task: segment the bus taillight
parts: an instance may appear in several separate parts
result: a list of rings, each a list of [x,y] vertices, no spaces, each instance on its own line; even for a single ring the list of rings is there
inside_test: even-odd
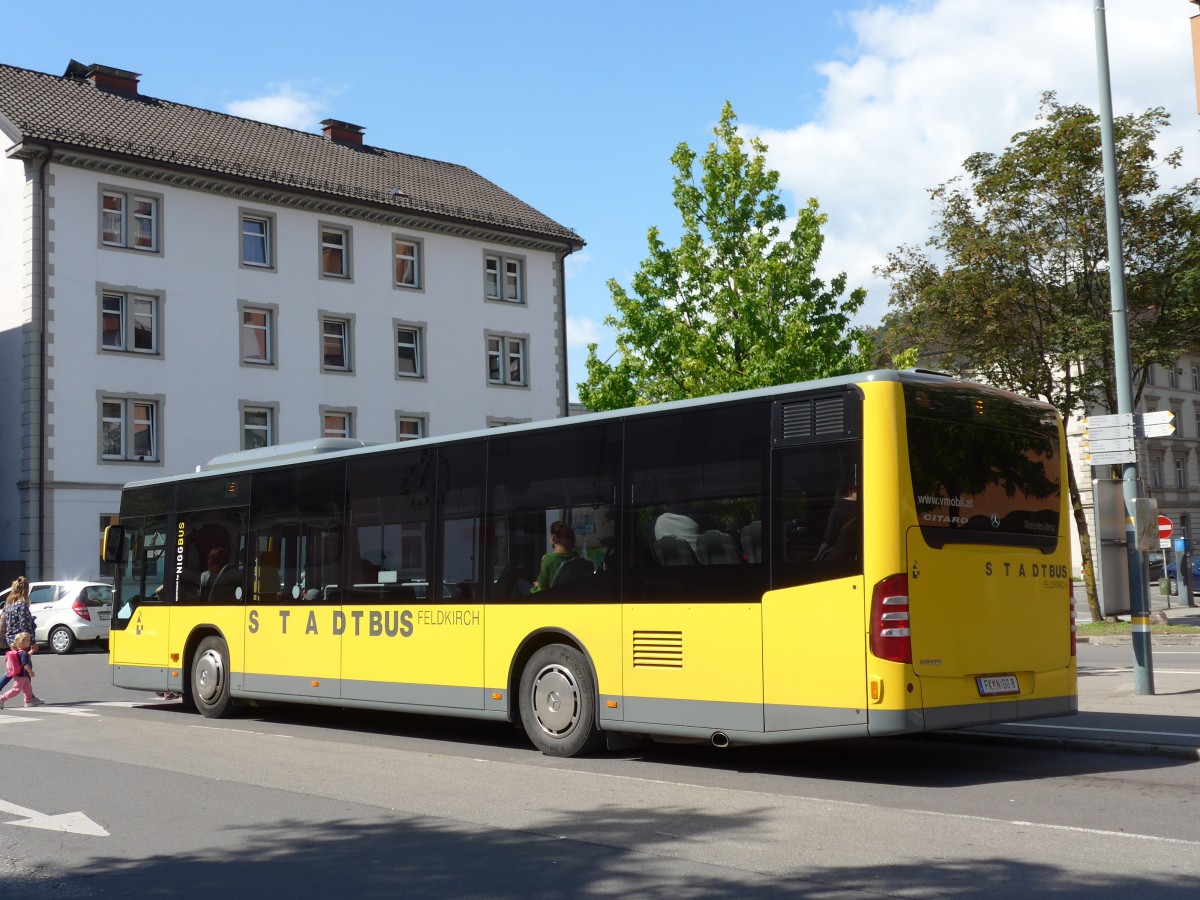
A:
[[[911,663],[912,658],[907,575],[899,574],[885,579],[875,585],[873,593],[870,630],[870,646],[872,654],[878,658],[898,662]]]
[[[1075,607],[1075,603],[1073,593],[1073,587],[1069,585],[1070,623],[1070,655],[1074,658],[1077,654],[1077,629]]]

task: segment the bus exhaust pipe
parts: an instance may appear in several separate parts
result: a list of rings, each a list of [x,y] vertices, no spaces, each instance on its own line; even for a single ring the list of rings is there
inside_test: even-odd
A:
[[[730,743],[728,736],[724,733],[719,731],[713,733],[711,737],[711,745],[717,748],[727,748]]]

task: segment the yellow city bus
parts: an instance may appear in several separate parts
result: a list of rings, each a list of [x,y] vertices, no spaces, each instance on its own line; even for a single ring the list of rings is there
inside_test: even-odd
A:
[[[195,474],[132,483],[123,492],[121,523],[106,532],[104,558],[116,566],[110,662],[115,686],[177,693],[206,717],[224,716],[241,700],[289,701],[519,722],[539,750],[564,757],[639,738],[696,739],[722,746],[910,733],[1073,713],[1077,702],[1062,425],[1051,406],[990,387],[921,371],[880,371],[762,390],[378,446],[331,439],[220,456]],[[552,526],[561,537],[557,573],[540,576]]]

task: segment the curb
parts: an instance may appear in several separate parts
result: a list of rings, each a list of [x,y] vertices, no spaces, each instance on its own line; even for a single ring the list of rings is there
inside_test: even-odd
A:
[[[1164,634],[1155,634],[1151,632],[1150,636],[1152,645],[1200,646],[1200,636]],[[1130,645],[1132,641],[1132,634],[1127,635],[1107,635],[1085,636],[1077,635],[1076,643],[1088,643],[1100,646],[1117,646]]]
[[[1030,746],[1079,752],[1105,753],[1172,758],[1191,762],[1200,761],[1200,747],[1164,744],[1148,744],[1098,739],[1064,738],[1034,735],[1022,735],[974,730],[926,733],[928,737],[984,743],[998,743]]]

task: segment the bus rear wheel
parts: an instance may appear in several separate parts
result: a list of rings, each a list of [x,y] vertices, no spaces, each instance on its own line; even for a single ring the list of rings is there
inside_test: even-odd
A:
[[[218,718],[229,714],[232,705],[229,683],[229,652],[225,641],[219,637],[209,636],[201,641],[192,660],[190,683],[190,695],[194,706],[206,718]]]
[[[595,751],[603,745],[603,736],[596,726],[596,689],[587,663],[581,651],[567,645],[553,644],[538,650],[530,659],[523,671],[519,689],[519,707],[522,724],[531,741],[546,756],[569,757]]]

